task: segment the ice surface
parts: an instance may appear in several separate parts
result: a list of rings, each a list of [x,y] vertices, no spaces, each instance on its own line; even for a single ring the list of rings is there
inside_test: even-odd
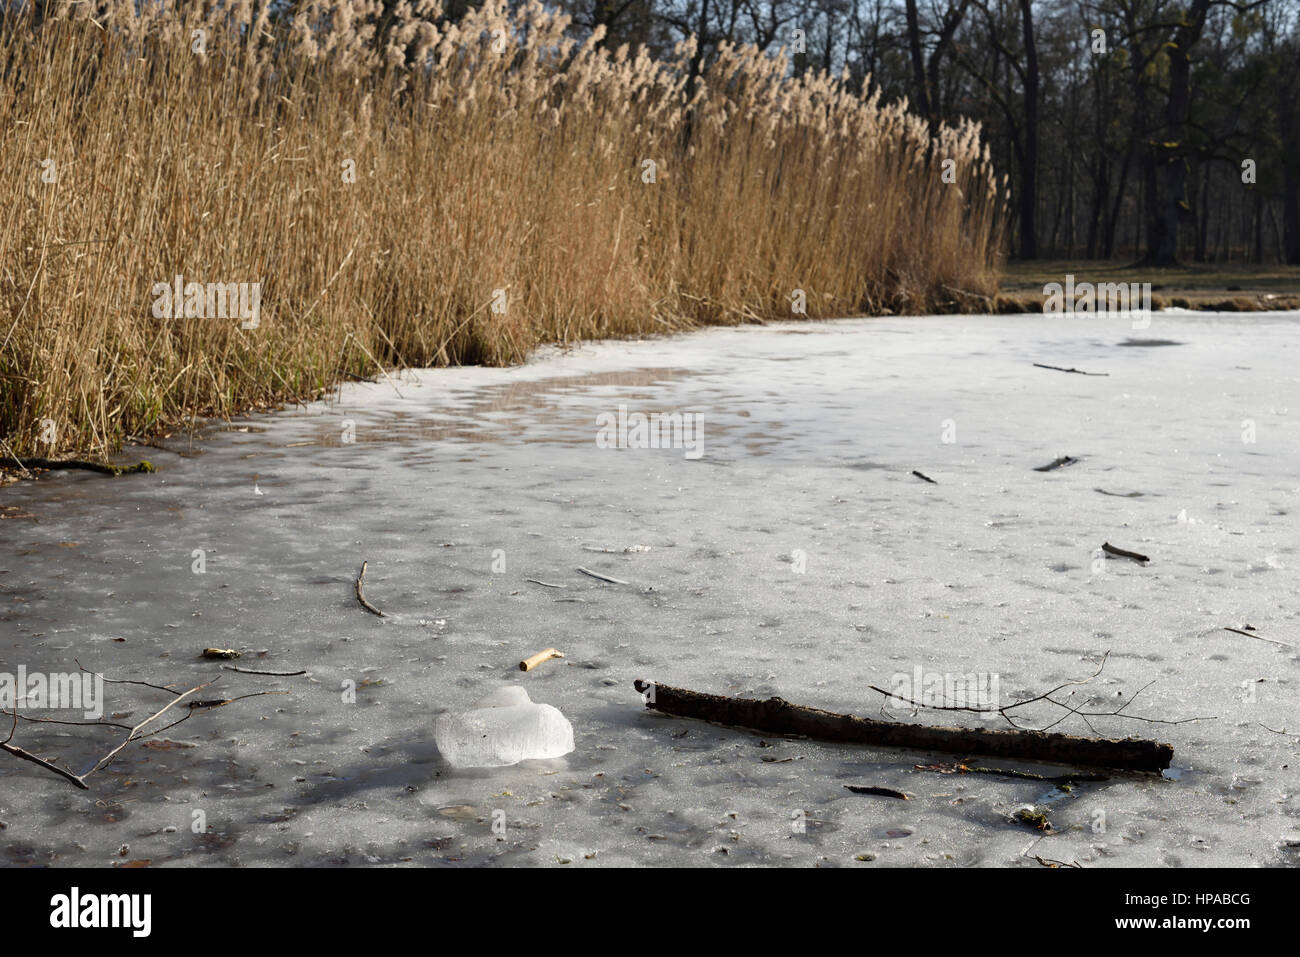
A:
[[[132,744],[82,792],[28,762],[0,757],[0,864],[47,864],[468,866],[1039,866],[1032,855],[1091,866],[1300,865],[1300,602],[1300,314],[1156,314],[1145,333],[1107,317],[947,316],[772,324],[545,352],[523,367],[426,370],[341,388],[337,398],[235,422],[229,431],[123,454],[159,465],[158,474],[114,479],[65,471],[0,490],[0,670],[95,671],[182,688],[221,676],[207,697],[285,690],[195,715],[150,742]],[[1003,697],[1019,699],[1090,674],[1108,649],[1107,669],[1070,699],[1106,711],[1146,686],[1129,710],[1176,724],[1089,718],[1099,735],[1156,737],[1174,745],[1174,775],[1081,783],[1068,795],[1033,781],[915,770],[955,756],[777,738],[647,712],[634,678],[719,694],[780,697],[824,709],[877,717],[894,673],[996,673]],[[453,772],[434,742],[433,719],[516,684],[572,720],[576,749],[562,760]],[[623,405],[642,412],[703,412],[705,454],[596,447],[597,416]],[[21,723],[13,743],[81,772],[120,741],[118,729]],[[130,726],[169,699],[142,686],[107,685],[105,719]],[[204,647],[239,647],[246,668],[309,674],[285,678],[233,673],[197,656]],[[1026,804],[1051,807],[1052,836],[1010,820]],[[1102,541],[1150,556],[1149,565],[1095,559]],[[909,802],[852,795],[843,784],[886,786],[913,794]],[[367,559],[366,596],[389,617],[376,618],[357,605],[353,580]],[[518,661],[550,645],[567,655],[523,674]],[[1110,375],[1091,377],[1033,368],[1034,361]],[[1032,471],[1062,454],[1080,461],[1049,473]],[[1153,349],[1124,343],[1138,336],[1182,343]],[[577,573],[579,565],[630,584],[612,585]],[[937,723],[988,724],[947,711]],[[1080,718],[1054,730],[1093,734]],[[897,721],[936,721],[893,708]],[[208,831],[190,830],[200,808]]]
[[[468,711],[440,716],[435,723],[435,740],[444,758],[455,768],[480,768],[509,766],[524,760],[556,758],[572,752],[575,746],[572,726],[559,710],[548,704],[532,703],[526,690],[519,686],[510,686],[490,693],[474,703]]]

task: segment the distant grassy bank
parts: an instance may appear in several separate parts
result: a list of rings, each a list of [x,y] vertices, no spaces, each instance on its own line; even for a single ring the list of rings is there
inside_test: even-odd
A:
[[[1043,288],[1048,283],[1062,283],[1067,275],[1074,275],[1078,282],[1105,283],[1151,283],[1153,308],[1177,307],[1201,310],[1236,312],[1300,309],[1300,266],[1232,264],[1189,264],[1180,268],[1155,270],[1136,267],[1129,262],[1044,260],[1007,263],[999,282],[999,292],[996,300],[998,311],[1012,313],[1042,311],[1044,299]]]
[[[0,456],[104,456],[127,436],[318,394],[344,377],[374,375],[380,367],[519,362],[538,344],[646,334],[715,323],[961,308],[993,295],[1000,248],[1000,191],[973,126],[932,130],[900,107],[857,95],[825,75],[788,76],[787,64],[749,49],[723,49],[692,86],[693,46],[669,64],[564,38],[566,20],[534,3],[513,13],[491,1],[456,24],[439,23],[437,5],[419,0],[375,42],[377,25],[353,18],[354,5],[277,28],[264,20],[267,5],[225,5],[207,20],[116,2],[103,23],[85,21],[86,4],[47,4],[39,26],[24,15],[0,24],[0,404]]]

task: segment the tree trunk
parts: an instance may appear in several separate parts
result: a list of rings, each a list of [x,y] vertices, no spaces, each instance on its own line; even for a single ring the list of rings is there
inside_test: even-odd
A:
[[[1094,176],[1094,197],[1089,218],[1085,252],[1085,258],[1093,259],[1097,258],[1100,235],[1102,213],[1108,199],[1107,164],[1099,146],[1096,172]]]
[[[1210,165],[1206,163],[1201,163],[1201,183],[1197,205],[1195,211],[1197,227],[1196,244],[1194,255],[1195,262],[1206,263],[1207,255],[1208,227],[1209,216],[1208,203],[1208,196],[1210,176]]]
[[[1159,143],[1149,146],[1150,170],[1158,174],[1148,180],[1148,186],[1154,188],[1148,201],[1149,239],[1144,265],[1161,267],[1176,267],[1180,226],[1187,212],[1186,185],[1188,172],[1187,143],[1191,96],[1190,78],[1192,49],[1201,37],[1211,0],[1194,0],[1166,47],[1169,63],[1169,90],[1164,111],[1164,124]]]
[[[1026,57],[1025,88],[1024,155],[1020,196],[1020,258],[1025,259],[1037,259],[1039,254],[1037,241],[1036,214],[1038,195],[1038,178],[1040,77],[1033,22],[1031,0],[1020,0],[1023,36]]]
[[[906,22],[908,49],[912,65],[914,92],[916,99],[916,112],[928,120],[932,117],[932,105],[930,101],[920,30],[918,6],[916,0],[906,0]]]
[[[1285,170],[1283,203],[1284,207],[1284,219],[1285,263],[1293,265],[1300,265],[1300,167],[1294,162],[1289,162]]]

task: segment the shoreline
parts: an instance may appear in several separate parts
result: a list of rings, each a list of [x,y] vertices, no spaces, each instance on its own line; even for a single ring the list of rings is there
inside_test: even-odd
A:
[[[795,325],[849,322],[864,320],[896,318],[921,319],[963,315],[972,317],[1030,315],[1043,314],[1043,297],[1013,299],[1000,292],[978,310],[941,310],[926,314],[896,313],[828,318],[777,319],[735,324],[702,324],[682,329],[563,343],[542,342],[522,362],[506,366],[478,364],[412,367],[386,369],[370,378],[350,374],[311,395],[285,397],[278,401],[240,408],[227,416],[201,416],[203,425],[187,432],[180,423],[165,423],[149,435],[128,437],[110,456],[96,456],[90,449],[70,450],[46,457],[72,460],[85,459],[110,466],[134,466],[147,457],[142,450],[153,448],[171,451],[155,442],[181,435],[190,442],[238,419],[255,414],[269,414],[320,400],[352,382],[381,383],[386,376],[424,369],[453,368],[523,368],[545,350],[570,350],[597,343],[637,342],[695,334],[709,330],[785,324]],[[1235,308],[1224,308],[1224,302],[1205,296],[1186,305],[1174,305],[1153,294],[1153,315],[1165,314],[1208,313],[1255,315],[1284,314],[1300,311],[1300,295],[1279,295],[1258,290],[1248,294],[1251,298],[1238,297]],[[45,471],[26,469],[13,464],[13,455],[0,448],[0,489],[21,480],[35,480]],[[968,294],[968,301],[977,301]]]

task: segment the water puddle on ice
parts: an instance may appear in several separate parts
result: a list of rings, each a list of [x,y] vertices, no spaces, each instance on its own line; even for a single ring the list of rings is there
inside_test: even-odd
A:
[[[635,404],[637,411],[678,411],[656,408],[665,387],[696,374],[688,369],[655,367],[536,379],[454,391],[437,403],[436,411],[427,413],[409,412],[391,407],[378,414],[370,412],[366,428],[347,438],[332,424],[320,428],[309,439],[292,443],[293,447],[313,446],[336,447],[355,441],[411,444],[452,440],[461,442],[497,444],[519,441],[527,444],[591,442],[595,427],[587,419],[573,415],[574,407],[596,395],[608,394],[610,407]]]

